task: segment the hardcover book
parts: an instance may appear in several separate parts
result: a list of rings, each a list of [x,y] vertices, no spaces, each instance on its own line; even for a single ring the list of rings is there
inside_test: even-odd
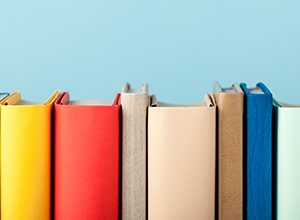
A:
[[[218,220],[228,220],[237,219],[243,220],[243,112],[244,108],[243,103],[244,95],[239,85],[235,84],[228,88],[222,87],[217,83],[214,84],[214,92],[217,104],[218,120],[217,124],[218,128],[218,204]]]
[[[246,174],[245,187],[244,187],[246,195],[245,201],[246,213],[245,213],[248,220],[261,219],[272,219],[272,199],[273,201],[272,192],[273,188],[272,183],[272,174],[273,170],[272,161],[273,148],[272,141],[272,117],[273,113],[272,94],[263,83],[258,83],[254,88],[249,88],[242,82],[241,87],[245,94],[244,111],[245,112],[244,119],[244,136],[245,170]]]
[[[148,89],[147,84],[142,84],[141,89],[137,90],[131,88],[130,84],[126,83],[123,87],[120,100],[121,100],[122,112],[122,220],[146,220],[146,150],[147,108],[149,104]]]
[[[155,96],[152,97],[151,105],[148,109],[148,220],[163,220],[167,219],[178,220],[187,219],[191,220],[202,219],[211,220],[215,219],[215,209],[216,141],[216,107],[214,97],[210,94],[206,94],[205,101],[192,105],[176,105],[159,102],[156,101]]]
[[[19,219],[17,220],[41,219],[46,220],[50,219],[51,179],[51,167],[52,125],[52,110],[53,104],[59,93],[57,90],[48,100],[43,103],[34,103],[21,99],[21,94],[17,92],[12,94],[3,100],[1,107],[1,219],[4,220]]]
[[[55,103],[55,115],[54,119],[55,125],[54,179],[54,220],[76,220],[113,219],[117,220],[119,218],[120,178],[120,119],[121,115],[118,94],[113,102],[105,102],[97,100],[92,100],[74,101],[70,100],[68,92],[64,92]]]
[[[292,105],[284,103],[274,101],[275,111],[275,119],[276,123],[275,127],[277,128],[275,132],[276,136],[277,152],[277,190],[276,188],[277,196],[277,216],[276,216],[278,220],[293,219],[298,219],[300,215],[300,211],[299,207],[300,201],[300,192],[299,188],[300,180],[300,173],[298,172],[298,168],[300,164],[299,156],[300,152],[299,146],[300,146],[299,132],[300,124],[300,105]]]

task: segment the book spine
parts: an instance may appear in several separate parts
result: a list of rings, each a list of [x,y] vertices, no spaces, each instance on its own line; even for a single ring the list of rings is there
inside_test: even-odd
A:
[[[215,155],[216,151],[215,135],[216,111],[215,107],[192,107],[188,108],[180,107],[150,107],[148,114],[148,220],[170,219],[174,220],[185,219],[215,219]]]
[[[246,96],[246,137],[246,162],[247,178],[246,182],[247,190],[247,220],[262,219],[272,219],[272,111],[273,107],[272,102],[272,96],[267,94],[260,95],[248,94]]]
[[[219,216],[219,220],[243,219],[243,93],[217,93],[218,119],[218,192],[219,204],[218,202]]]
[[[79,220],[84,219],[88,220],[99,219],[108,219],[117,220],[119,217],[119,205],[120,157],[120,106],[87,106],[65,105],[55,105],[55,156],[54,201],[54,218],[57,220]]]
[[[300,173],[298,172],[298,168],[300,165],[300,157],[299,159],[300,151],[300,140],[299,136],[300,120],[300,109],[298,108],[279,107],[276,109],[277,113],[277,220],[294,219],[298,219],[300,215],[300,211],[299,207],[300,201],[300,192],[299,188],[300,182]]]
[[[7,220],[16,219],[20,220],[35,219],[39,219],[50,220],[50,177],[51,131],[51,105],[44,106],[1,106],[1,220]]]
[[[121,94],[122,116],[122,168],[122,220],[146,220],[146,122],[147,118],[148,96],[146,93],[138,94],[129,94],[125,93]]]

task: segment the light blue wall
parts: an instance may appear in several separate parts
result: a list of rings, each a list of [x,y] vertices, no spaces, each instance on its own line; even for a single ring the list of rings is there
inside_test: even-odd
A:
[[[0,89],[7,91],[21,90],[25,99],[36,100],[44,100],[56,88],[69,91],[73,99],[87,98],[112,99],[127,80],[137,87],[143,82],[149,82],[150,93],[155,93],[161,101],[189,103],[201,100],[205,92],[212,91],[212,83],[217,80],[226,87],[234,82],[245,82],[252,86],[259,81],[263,81],[280,101],[300,103],[300,89],[298,85],[300,74],[300,1],[254,0],[249,1],[239,0],[186,0],[182,1],[170,0],[55,0],[48,1],[37,0],[1,0],[0,5]]]

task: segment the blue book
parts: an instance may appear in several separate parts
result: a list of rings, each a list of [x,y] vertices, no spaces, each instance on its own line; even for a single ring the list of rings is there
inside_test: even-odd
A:
[[[244,209],[246,219],[250,220],[254,220],[258,219],[263,220],[272,220],[272,157],[273,152],[272,145],[272,115],[273,107],[272,94],[263,83],[259,83],[253,88],[248,88],[245,83],[241,83],[240,85],[245,95],[244,106],[244,153],[245,169],[246,173],[244,181],[245,202],[246,211]]]

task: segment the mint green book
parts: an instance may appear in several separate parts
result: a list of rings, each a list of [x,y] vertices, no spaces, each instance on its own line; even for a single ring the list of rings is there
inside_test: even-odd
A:
[[[277,220],[298,220],[300,216],[300,210],[299,206],[300,202],[300,171],[299,173],[300,164],[300,105],[291,105],[280,103],[274,101],[275,111],[275,125],[277,136],[277,206]]]

